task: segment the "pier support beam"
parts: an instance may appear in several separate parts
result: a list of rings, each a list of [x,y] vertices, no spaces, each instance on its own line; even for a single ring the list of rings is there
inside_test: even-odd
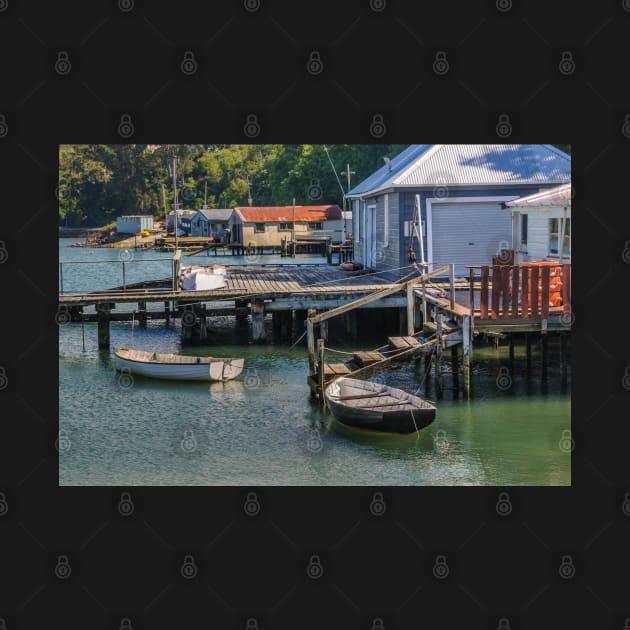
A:
[[[110,304],[97,304],[98,341],[98,347],[102,350],[108,350],[110,346],[110,322],[111,316]]]
[[[307,336],[307,344],[309,364],[309,384],[315,377],[315,350],[314,327],[313,322],[309,319],[306,320]],[[308,316],[315,315],[315,309],[308,309]],[[310,393],[314,393],[312,389]]]
[[[542,360],[541,364],[542,372],[542,379],[545,380],[547,376],[548,360],[548,334],[541,334],[541,350]]]
[[[170,302],[171,301],[168,300],[164,301],[165,322],[165,323],[169,324],[170,318]]]
[[[514,333],[509,333],[509,362],[513,364],[514,358]]]
[[[324,394],[325,388],[325,365],[324,361],[325,353],[325,349],[324,340],[320,338],[317,341],[318,363],[318,380],[320,403],[323,411],[326,407]]]
[[[471,316],[467,315],[463,317],[462,328],[463,367],[464,377],[464,394],[466,399],[470,399],[472,396],[471,365],[472,361],[472,355],[473,333],[472,329]]]
[[[406,306],[407,326],[407,335],[412,336],[415,331],[415,323],[414,318],[415,310],[414,287],[412,284],[408,284],[406,288],[407,308]]]
[[[526,369],[528,372],[531,368],[531,356],[532,352],[531,351],[532,348],[531,337],[532,339],[530,331],[525,333],[526,349]]]
[[[140,327],[146,328],[147,322],[147,310],[146,301],[138,301],[138,321]]]
[[[453,387],[454,392],[458,392],[459,388],[459,367],[458,346],[451,346],[451,367]]]
[[[264,311],[264,301],[261,299],[255,299],[252,303],[252,338],[255,343],[261,343],[265,341]]]
[[[202,343],[206,343],[208,334],[207,323],[206,309],[205,305],[201,305],[199,311],[199,316],[198,320],[199,324],[199,341]]]
[[[437,340],[436,359],[436,374],[437,394],[438,398],[442,398],[442,356],[443,352],[442,343],[442,314],[438,313],[436,320],[436,334]]]
[[[248,315],[248,304],[247,300],[235,300],[236,318],[238,320],[246,320]]]

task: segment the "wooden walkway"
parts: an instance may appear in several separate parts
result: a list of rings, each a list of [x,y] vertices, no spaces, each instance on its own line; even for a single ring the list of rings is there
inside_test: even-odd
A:
[[[160,302],[168,300],[176,300],[180,303],[232,299],[249,299],[253,297],[264,299],[307,295],[325,297],[333,295],[339,297],[354,297],[394,285],[361,271],[347,272],[333,266],[321,265],[248,265],[246,266],[227,266],[226,287],[209,291],[173,291],[171,279],[167,279],[131,285],[124,289],[120,287],[103,291],[96,291],[79,294],[59,295],[59,304],[66,307],[95,305],[101,303],[150,302]]]

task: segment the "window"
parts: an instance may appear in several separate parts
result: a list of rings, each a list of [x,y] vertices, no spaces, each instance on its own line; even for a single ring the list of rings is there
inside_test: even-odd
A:
[[[311,230],[317,231],[318,230],[322,230],[323,226],[322,222],[309,222],[308,225],[308,229]]]
[[[255,223],[254,233],[264,233],[265,231],[265,223]]]
[[[291,222],[280,222],[278,226],[278,230],[283,231],[289,231],[293,230],[293,223]]]
[[[384,194],[384,227],[383,244],[384,248],[388,246],[389,236],[389,219],[388,194]]]
[[[520,232],[521,248],[525,249],[527,248],[528,234],[528,214],[521,214],[521,228]]]
[[[560,249],[562,219],[557,218],[549,219],[550,232],[549,247],[549,256],[559,256],[559,247]],[[565,222],[564,241],[562,256],[567,258],[570,254],[570,220],[568,217]]]

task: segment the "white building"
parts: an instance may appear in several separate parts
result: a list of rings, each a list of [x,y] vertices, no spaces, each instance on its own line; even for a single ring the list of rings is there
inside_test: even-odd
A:
[[[153,215],[124,215],[116,218],[116,228],[118,233],[135,234],[144,230],[153,230]]]

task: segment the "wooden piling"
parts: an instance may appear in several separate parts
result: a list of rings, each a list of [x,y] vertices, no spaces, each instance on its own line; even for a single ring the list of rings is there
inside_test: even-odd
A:
[[[171,314],[170,311],[170,300],[165,300],[164,303],[165,323],[169,323]]]
[[[545,334],[541,336],[541,351],[542,359],[541,363],[542,371],[542,375],[543,379],[545,379],[548,366],[548,336],[549,335]]]
[[[513,363],[514,359],[514,333],[509,333],[509,359],[510,363]]]
[[[492,307],[491,319],[499,319],[499,299],[502,283],[502,276],[501,267],[498,265],[493,265],[492,278]]]
[[[236,318],[238,320],[246,320],[248,315],[248,304],[247,300],[235,300]]]
[[[324,395],[325,387],[325,363],[324,359],[325,355],[325,347],[323,339],[319,338],[317,341],[318,361],[318,384],[320,403],[323,410],[325,410],[325,399]]]
[[[471,316],[465,315],[462,322],[462,339],[463,361],[464,383],[464,394],[466,399],[470,399],[472,395],[471,368],[472,350],[472,337]]]
[[[98,343],[99,349],[108,350],[110,346],[110,317],[111,313],[109,304],[103,303],[97,305]]]
[[[258,298],[252,301],[252,340],[256,343],[261,343],[265,341],[264,310],[264,300]]]
[[[205,305],[201,305],[199,309],[199,341],[202,343],[206,342],[208,334],[206,309]]]
[[[568,333],[560,333],[560,361],[561,379],[561,383],[563,386],[567,384],[567,370],[568,364],[567,357]]]
[[[307,346],[309,362],[309,380],[314,379],[315,375],[315,350],[314,329],[314,325],[311,319],[307,318],[306,322],[307,336]],[[308,316],[316,314],[314,309],[308,309]]]
[[[453,388],[456,392],[459,388],[459,366],[458,347],[455,345],[451,347],[451,372],[452,374]]]
[[[436,336],[437,340],[436,355],[436,365],[435,369],[436,375],[436,381],[438,397],[442,397],[442,349],[442,314],[438,313],[436,320]]]
[[[526,369],[529,371],[531,368],[531,333],[529,332],[525,332],[526,348]]]
[[[138,311],[137,315],[139,326],[145,328],[147,324],[147,308],[146,301],[138,301]]]
[[[407,335],[411,336],[415,333],[414,314],[414,286],[411,284],[407,284],[406,291],[407,307],[406,305],[407,327]]]
[[[320,322],[320,335],[321,339],[325,342],[328,341],[328,320],[324,320]]]

